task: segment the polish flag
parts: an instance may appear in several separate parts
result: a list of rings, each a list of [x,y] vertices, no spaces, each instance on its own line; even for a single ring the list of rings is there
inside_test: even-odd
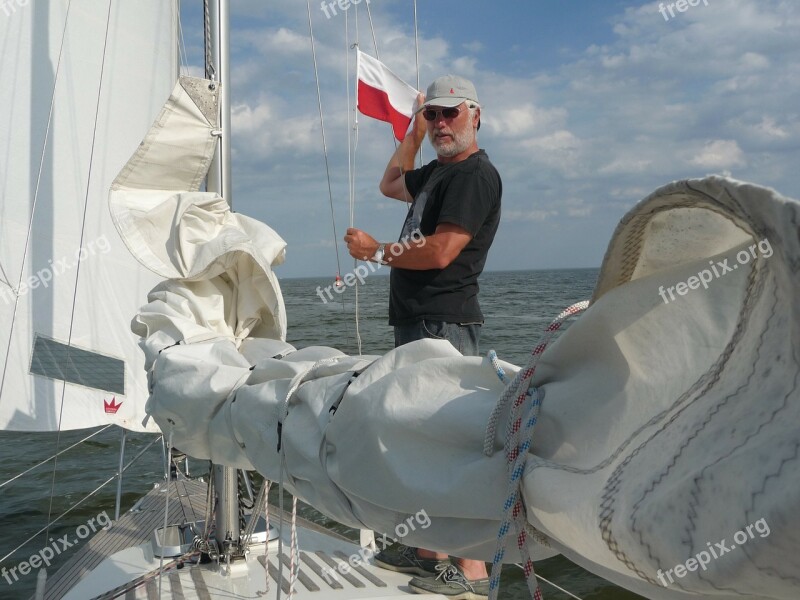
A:
[[[418,91],[406,83],[379,61],[357,50],[357,74],[358,78],[357,105],[360,112],[365,115],[380,120],[388,122],[392,125],[395,137],[399,140],[403,140],[413,116]]]

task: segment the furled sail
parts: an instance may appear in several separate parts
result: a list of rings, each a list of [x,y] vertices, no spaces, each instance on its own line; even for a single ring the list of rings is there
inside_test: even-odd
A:
[[[181,77],[162,111],[142,144],[112,184],[109,202],[114,221],[130,252],[149,269],[169,279],[150,291],[150,299],[165,310],[166,319],[148,323],[144,330],[138,318],[133,330],[143,338],[149,367],[161,348],[178,343],[190,343],[224,336],[237,347],[248,338],[284,341],[286,328],[285,310],[279,284],[272,267],[284,261],[286,243],[271,229],[262,223],[231,210],[225,199],[215,193],[198,191],[208,169],[216,147],[218,84],[198,78]],[[193,310],[192,315],[208,314],[213,321],[189,322],[171,309],[174,304],[184,308],[186,302]]]
[[[533,542],[534,559],[560,553],[609,580],[651,598],[674,599],[697,596],[791,600],[800,593],[800,524],[794,514],[800,502],[800,391],[800,277],[800,204],[766,188],[717,177],[673,183],[654,192],[624,218],[611,241],[591,307],[544,355],[533,380],[543,404],[521,485],[529,524],[544,535]],[[157,286],[132,325],[147,355],[152,391],[147,409],[180,449],[215,463],[258,470],[341,523],[389,532],[422,509],[430,516],[431,527],[409,531],[405,542],[474,558],[492,559],[508,480],[502,426],[497,429],[488,455],[483,452],[486,424],[504,387],[489,359],[462,356],[443,340],[422,340],[377,356],[347,356],[332,348],[314,347],[296,350],[281,340],[279,291],[267,268],[282,256],[282,242],[265,227],[238,215],[235,221],[209,197],[189,202],[174,190],[137,222],[145,247],[136,253],[146,262],[157,255],[172,279]],[[163,190],[165,168],[135,158],[137,179]],[[242,240],[249,231],[259,243],[230,249],[215,237]],[[148,152],[158,153],[157,138],[171,139],[160,123]],[[250,282],[253,272],[272,287],[267,293]],[[519,561],[517,550],[508,548],[505,561]],[[216,260],[204,248],[225,249]],[[518,367],[500,363],[510,377]]]
[[[142,377],[143,359],[128,326],[147,291],[160,280],[131,257],[113,227],[105,200],[111,181],[141,141],[177,78],[176,4],[159,0],[38,1],[4,3],[0,23],[0,189],[0,428],[29,431],[82,428],[112,423],[134,430],[141,429],[147,392],[146,377]]]

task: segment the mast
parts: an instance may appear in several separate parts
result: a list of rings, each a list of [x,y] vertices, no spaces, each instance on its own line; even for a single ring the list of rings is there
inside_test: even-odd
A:
[[[232,208],[231,148],[230,71],[229,48],[229,0],[207,0],[209,5],[209,17],[212,69],[216,81],[220,83],[219,95],[220,121],[222,135],[218,138],[218,147],[210,168],[207,181],[207,190],[219,193],[228,203]]]
[[[208,11],[207,40],[211,44],[206,53],[207,60],[211,59],[211,65],[206,64],[206,71],[220,84],[218,88],[221,132],[218,139],[216,152],[210,167],[207,179],[207,191],[219,193],[232,207],[231,150],[230,78],[229,59],[229,0],[205,0]],[[238,474],[236,469],[213,464],[213,474],[217,498],[215,517],[216,528],[215,537],[221,555],[228,559],[241,556],[238,486]]]

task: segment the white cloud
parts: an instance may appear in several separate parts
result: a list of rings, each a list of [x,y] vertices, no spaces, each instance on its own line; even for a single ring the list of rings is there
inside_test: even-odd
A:
[[[697,166],[710,169],[723,169],[738,166],[744,166],[746,162],[744,154],[735,140],[716,140],[706,143],[702,150],[693,157],[690,162]]]
[[[567,111],[559,107],[548,109],[536,107],[531,102],[523,103],[512,102],[507,106],[496,106],[489,110],[486,117],[482,121],[493,134],[505,137],[525,137],[563,127],[567,119]]]
[[[600,257],[589,253],[605,245],[616,222],[631,205],[668,181],[735,169],[736,176],[795,194],[800,182],[796,167],[799,159],[800,113],[795,102],[800,93],[800,13],[792,2],[781,0],[729,0],[693,7],[666,22],[658,11],[658,2],[641,2],[589,25],[571,28],[577,14],[563,12],[563,47],[543,57],[529,51],[538,26],[536,2],[517,8],[519,29],[464,29],[470,10],[459,0],[446,0],[420,9],[420,85],[423,90],[435,76],[456,71],[475,81],[484,111],[480,140],[504,179],[503,226],[511,228],[518,220],[535,233],[557,229],[563,233],[553,242],[569,249],[581,265],[598,264]],[[238,209],[270,222],[290,243],[290,263],[313,273],[327,270],[302,255],[306,240],[329,238],[330,216],[305,5],[294,0],[238,0],[233,6],[235,21],[246,23],[234,35],[234,171],[240,189]],[[343,15],[328,19],[311,3],[338,229],[347,221],[347,120]],[[385,125],[359,116],[356,219],[360,227],[386,240],[395,236],[407,208],[380,196],[376,184],[394,147]],[[412,85],[417,79],[413,24],[407,4],[396,0],[372,0],[371,9],[382,60]],[[362,50],[375,54],[363,4],[360,9]],[[455,7],[452,26],[442,27],[439,15]],[[492,253],[490,263],[506,264],[508,257]],[[570,229],[571,224],[592,222],[592,229]],[[353,41],[355,8],[347,12]],[[427,142],[424,148],[426,162],[434,157]],[[517,56],[512,64],[497,56]],[[201,48],[202,35],[192,43]],[[265,203],[264,194],[278,198]]]
[[[782,139],[788,137],[789,133],[782,127],[777,124],[775,118],[764,116],[759,124],[754,128],[757,132],[770,137],[780,138]]]
[[[510,221],[544,221],[550,218],[558,215],[558,211],[552,210],[533,209],[526,210],[512,209],[514,210],[504,210],[502,213],[502,219]]]
[[[521,141],[519,145],[523,152],[527,151],[529,156],[533,161],[549,168],[558,170],[567,175],[574,175],[579,160],[582,147],[581,141],[571,132],[567,130],[559,130],[550,134]]]
[[[463,48],[472,53],[477,53],[483,50],[485,46],[481,41],[474,41],[462,44]]]

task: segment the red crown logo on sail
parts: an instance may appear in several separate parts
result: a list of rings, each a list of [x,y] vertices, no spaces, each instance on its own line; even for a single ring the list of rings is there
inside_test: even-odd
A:
[[[110,414],[116,414],[123,402],[117,403],[114,396],[110,402],[105,400],[104,401],[104,407],[105,413]]]
[[[453,88],[450,89],[450,94],[454,94],[455,93]]]

